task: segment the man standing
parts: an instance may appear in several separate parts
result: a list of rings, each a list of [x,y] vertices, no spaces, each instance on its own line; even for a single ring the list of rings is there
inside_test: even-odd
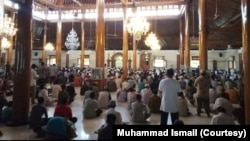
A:
[[[160,124],[162,125],[166,125],[168,120],[168,115],[170,112],[172,123],[173,124],[175,120],[179,119],[179,115],[177,105],[177,93],[182,91],[181,90],[180,85],[178,81],[173,79],[174,74],[174,70],[172,69],[168,69],[167,72],[167,77],[166,79],[162,79],[159,84],[159,93],[162,98],[161,103],[160,109],[161,113],[161,120]]]
[[[50,76],[50,84],[54,83],[55,79],[56,78],[58,73],[58,68],[57,70],[56,64],[54,64],[49,68]]]
[[[201,71],[200,74],[200,76],[196,78],[195,83],[194,81],[194,86],[197,87],[197,115],[200,116],[202,105],[203,103],[204,105],[205,111],[208,117],[210,117],[209,95],[210,79],[207,75],[206,71]]]
[[[36,70],[36,66],[37,65],[33,64],[31,66],[31,75],[30,80],[31,78],[30,83],[30,91],[31,103],[34,104],[35,104],[36,91],[37,87],[36,86],[36,82],[39,77],[39,76],[36,71],[35,68]]]
[[[37,71],[38,71],[39,79],[38,80],[39,84],[38,85],[42,84],[46,84],[47,82],[47,77],[49,70],[46,66],[44,62],[41,62],[41,66],[39,67]]]

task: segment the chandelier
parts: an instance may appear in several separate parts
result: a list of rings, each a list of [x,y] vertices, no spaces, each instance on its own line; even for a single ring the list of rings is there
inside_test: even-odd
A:
[[[153,50],[159,50],[161,48],[159,44],[159,41],[156,36],[153,32],[150,32],[146,38],[145,42],[145,46],[146,45],[152,49]]]
[[[11,45],[11,44],[6,37],[2,37],[1,43],[1,47],[4,49],[8,49]]]
[[[134,35],[135,39],[135,40],[139,41],[137,40],[141,40],[141,36],[146,34],[149,31],[150,25],[144,17],[137,15],[139,14],[134,14],[129,20],[128,25],[127,23],[127,28],[129,33]]]
[[[162,47],[158,44],[156,44],[150,47],[152,48],[150,49],[155,50],[160,50],[161,48]]]
[[[78,49],[80,45],[79,40],[77,36],[77,34],[73,27],[72,28],[70,32],[69,32],[66,38],[65,45],[68,50],[74,50]]]
[[[0,18],[0,36],[3,37],[7,37],[5,38],[10,37],[11,37],[15,35],[17,31],[17,27],[16,29],[15,26],[13,19],[7,16],[9,15],[5,14],[4,13],[4,18],[3,16],[1,20]]]
[[[52,43],[50,42],[48,42],[45,46],[45,50],[48,51],[53,51],[54,49],[54,47]]]

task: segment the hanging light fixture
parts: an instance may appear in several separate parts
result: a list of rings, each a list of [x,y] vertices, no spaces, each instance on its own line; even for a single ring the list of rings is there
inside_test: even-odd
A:
[[[79,40],[77,36],[77,34],[73,27],[72,28],[70,32],[69,32],[66,38],[65,45],[68,50],[74,50],[78,49],[80,45]]]
[[[145,42],[145,46],[146,45],[152,49],[153,50],[159,50],[161,48],[159,44],[159,41],[156,36],[153,32],[150,32],[146,38]]]
[[[161,48],[162,47],[158,44],[153,44],[155,45],[151,46],[151,49],[154,50],[160,50]]]
[[[68,34],[66,38],[65,45],[68,50],[75,50],[79,48],[80,47],[80,43],[76,32],[74,29],[74,21],[72,21],[72,28],[70,32]],[[74,12],[74,16],[75,18],[75,14]],[[74,7],[73,8],[74,10]]]
[[[2,37],[1,41],[1,45],[3,49],[8,49],[9,48],[11,44],[6,37]]]
[[[53,44],[54,43],[49,42],[48,41],[44,47],[45,50],[48,51],[53,51],[55,48]],[[47,22],[48,10],[49,7],[47,7],[47,2],[46,5],[46,9],[45,14],[46,18],[45,25],[45,30],[48,30],[47,26]],[[49,36],[50,37],[50,34],[48,34]],[[47,34],[47,33],[46,32],[46,34]],[[51,38],[49,38],[49,39],[50,39]]]
[[[14,20],[11,18],[7,16],[9,15],[5,14],[4,13],[4,18],[3,16],[0,20],[0,36],[2,37],[6,37],[6,38],[15,36],[16,32],[17,32],[17,28],[15,26]]]
[[[129,33],[134,35],[136,41],[141,40],[142,35],[144,35],[149,31],[150,25],[144,17],[139,15],[137,12],[134,12],[133,16],[129,19],[127,26],[127,29]]]
[[[54,49],[54,47],[52,43],[50,42],[48,42],[45,46],[45,50],[48,51],[53,51]]]

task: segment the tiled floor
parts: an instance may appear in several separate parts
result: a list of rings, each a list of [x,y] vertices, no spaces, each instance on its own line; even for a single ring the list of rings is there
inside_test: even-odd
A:
[[[97,134],[93,133],[104,123],[104,115],[103,113],[100,117],[93,119],[83,119],[82,111],[83,107],[83,97],[79,95],[79,88],[76,88],[76,92],[78,93],[74,102],[72,103],[73,115],[77,117],[78,121],[76,122],[77,134],[78,136],[73,140],[96,140],[97,138]],[[35,135],[32,130],[28,129],[28,126],[12,127],[8,127],[1,125],[0,124],[0,129],[3,133],[3,135],[0,139],[1,140],[36,140]],[[190,110],[193,115],[189,117],[179,117],[183,120],[186,125],[199,125],[210,124],[210,122],[211,118],[207,117],[205,114],[200,117],[196,116],[195,115],[196,108],[190,105]],[[116,109],[121,112],[123,120],[123,122],[129,123],[131,121],[130,120],[127,109],[126,110],[127,104],[125,103],[117,103],[117,105]],[[154,125],[159,125],[160,117],[160,115],[156,114],[152,114],[147,124]],[[54,111],[54,106],[52,106],[48,108],[48,112],[49,116],[52,116]],[[115,99],[115,93],[112,93],[112,99],[116,100]]]

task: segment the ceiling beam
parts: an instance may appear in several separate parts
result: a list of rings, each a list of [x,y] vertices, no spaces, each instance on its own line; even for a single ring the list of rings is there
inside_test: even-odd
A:
[[[36,0],[36,2],[43,4],[55,9],[55,10],[59,9],[64,10],[69,10],[76,9],[74,10],[90,9],[94,9],[96,8],[96,4],[82,4],[76,7],[77,6],[67,6],[65,5],[61,6],[58,4],[56,4],[47,0]],[[164,1],[154,1],[142,2],[138,2],[134,3],[136,4],[137,7],[147,6],[151,6],[168,5],[182,5],[186,3],[183,1],[170,1],[166,0]],[[121,0],[121,2],[119,3],[109,3],[105,4],[105,7],[108,8],[120,8],[124,7],[124,3],[126,7],[134,7],[133,4],[134,4],[133,2],[129,2],[127,3],[123,1],[125,0]],[[63,0],[61,0],[57,2],[63,2]]]
[[[237,32],[242,29],[240,28],[242,27],[236,26],[234,27],[226,27],[222,28],[218,27],[219,28],[214,28],[210,29],[209,33],[210,32]]]
[[[225,41],[212,40],[208,40],[207,43],[210,44],[242,44],[242,41],[229,41],[231,42]],[[192,42],[191,40],[191,44],[198,44],[199,42],[198,41],[194,41]]]

